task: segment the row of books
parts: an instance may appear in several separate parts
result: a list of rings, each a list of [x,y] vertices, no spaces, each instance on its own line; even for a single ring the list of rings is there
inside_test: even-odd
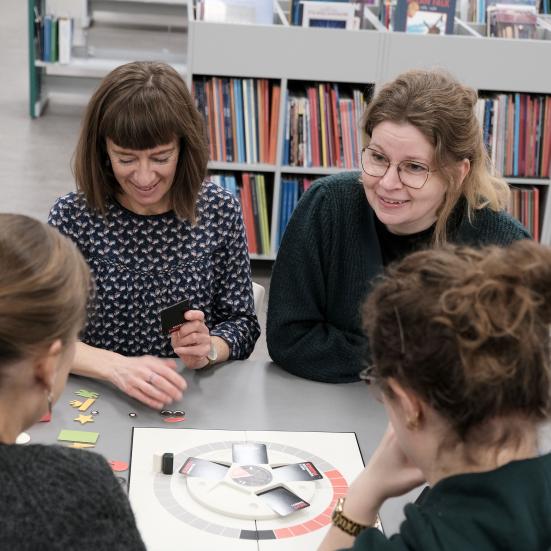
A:
[[[275,163],[280,99],[280,85],[267,79],[202,77],[196,77],[193,82],[193,92],[198,109],[203,115],[206,121],[211,160],[218,161],[249,163]]]
[[[277,248],[280,244],[287,224],[301,196],[311,185],[314,180],[310,178],[286,178],[282,177],[281,181],[279,210],[278,217],[278,229]]]
[[[508,210],[512,216],[519,220],[528,230],[536,241],[540,241],[540,191],[538,187],[534,186],[523,186],[522,188],[511,186],[511,198]]]
[[[551,150],[551,96],[515,93],[510,93],[480,98],[477,105],[477,113],[483,129],[485,143],[496,171],[503,176],[548,178],[550,174]]]
[[[283,164],[291,166],[358,168],[362,142],[362,133],[360,121],[367,103],[367,98],[358,87],[352,88],[337,84],[319,83],[321,84],[309,85],[302,89],[288,92],[286,100],[285,125],[285,135],[283,149]]]
[[[34,33],[35,59],[47,62],[57,62],[65,64],[70,62],[73,30],[73,20],[67,17],[57,17],[53,15],[43,15],[42,17],[35,6]]]
[[[271,249],[270,214],[271,210],[272,196],[267,187],[265,176],[261,174],[242,173],[237,176],[233,174],[217,174],[209,176],[211,180],[232,193],[237,197],[241,205],[248,246],[249,254],[270,255]]]

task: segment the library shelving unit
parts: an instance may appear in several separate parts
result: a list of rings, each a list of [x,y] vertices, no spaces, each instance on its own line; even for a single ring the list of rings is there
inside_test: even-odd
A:
[[[244,175],[262,175],[266,183],[270,248],[259,253],[251,254],[251,258],[274,260],[281,232],[280,221],[282,206],[282,181],[292,178],[305,179],[356,169],[350,166],[310,166],[306,163],[284,163],[288,112],[287,103],[293,93],[310,85],[337,84],[342,91],[352,88],[361,90],[366,100],[371,92],[401,72],[413,68],[445,68],[463,82],[482,92],[538,94],[551,95],[551,72],[543,69],[544,60],[551,59],[551,25],[541,23],[536,40],[521,40],[486,38],[481,28],[456,20],[455,35],[437,36],[387,32],[373,17],[371,28],[351,31],[290,26],[280,12],[280,22],[270,26],[216,23],[194,20],[192,9],[187,8],[179,37],[182,43],[182,71],[190,88],[195,89],[196,82],[213,77],[229,80],[265,79],[280,89],[277,112],[275,155],[273,159],[245,162],[237,156],[225,157],[213,156],[209,166],[213,174],[234,174],[239,185]],[[539,192],[540,241],[551,245],[551,195],[548,191],[551,179],[535,177],[506,178],[510,184],[520,188],[536,186]],[[137,2],[102,2],[102,5],[119,3],[135,14]],[[171,34],[164,29],[166,44],[170,53],[176,53]],[[152,50],[146,58],[154,58],[158,51]],[[221,118],[219,131],[224,132]],[[35,67],[32,59],[31,72]],[[539,62],[540,70],[534,68]]]
[[[174,66],[182,75],[186,76],[188,0],[28,0],[30,94],[29,105],[31,118],[40,116],[47,102],[53,100],[69,104],[85,105],[93,91],[105,75],[120,64],[135,60],[163,60]],[[73,36],[77,44],[73,45],[70,63],[44,62],[38,58],[35,32],[37,16],[42,19],[45,15],[66,16],[73,18]]]

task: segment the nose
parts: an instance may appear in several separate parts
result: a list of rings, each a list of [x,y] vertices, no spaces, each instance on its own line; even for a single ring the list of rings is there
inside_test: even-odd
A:
[[[134,182],[140,186],[146,187],[153,184],[156,178],[155,172],[152,168],[148,160],[140,161],[134,175]]]
[[[391,164],[388,169],[384,176],[379,179],[379,185],[387,190],[400,189],[404,186],[403,185],[399,177],[398,166]]]

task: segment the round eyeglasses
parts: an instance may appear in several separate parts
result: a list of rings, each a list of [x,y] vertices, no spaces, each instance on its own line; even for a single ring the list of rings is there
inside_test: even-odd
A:
[[[429,166],[419,161],[408,160],[404,160],[399,163],[391,163],[387,157],[375,149],[368,147],[364,147],[361,153],[361,163],[363,171],[368,175],[374,177],[384,177],[391,165],[396,166],[398,177],[401,183],[406,186],[415,189],[419,189],[423,187],[432,173],[437,171],[431,170]]]

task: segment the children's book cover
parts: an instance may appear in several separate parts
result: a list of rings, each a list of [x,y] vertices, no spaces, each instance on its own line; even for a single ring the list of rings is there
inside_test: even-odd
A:
[[[454,30],[455,4],[455,0],[398,0],[394,18],[394,30],[420,34],[453,34]]]

